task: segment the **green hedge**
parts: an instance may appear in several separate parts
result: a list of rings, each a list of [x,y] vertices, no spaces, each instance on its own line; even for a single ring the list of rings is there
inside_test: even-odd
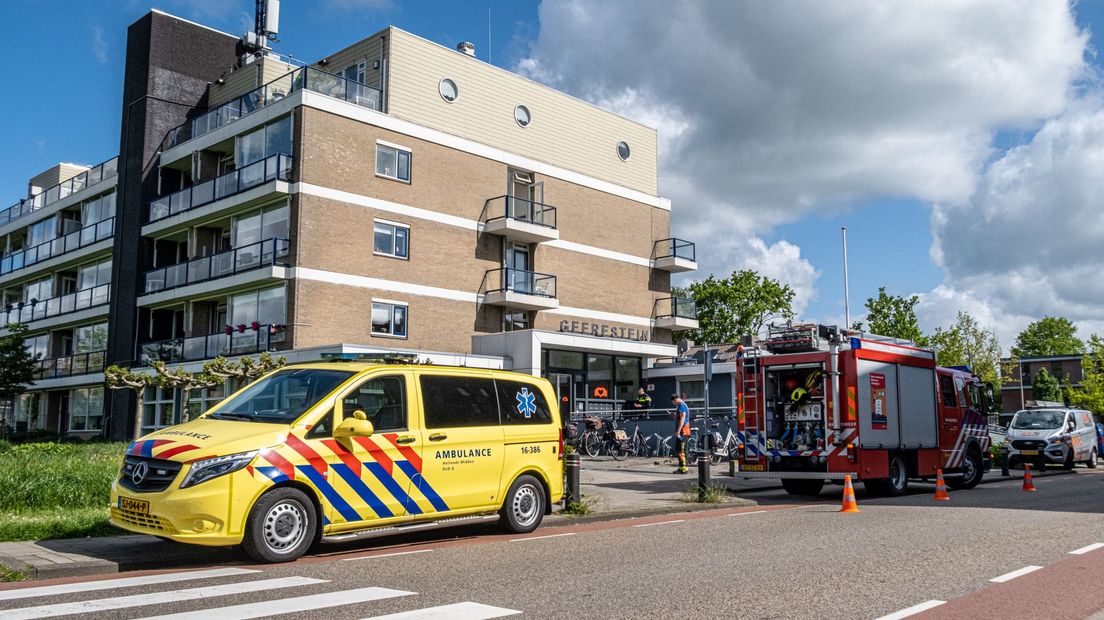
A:
[[[109,500],[109,488],[118,471],[126,443],[90,443],[84,444],[30,443],[26,444],[0,444],[0,511],[11,513],[25,513],[31,511],[65,509],[105,509]]]

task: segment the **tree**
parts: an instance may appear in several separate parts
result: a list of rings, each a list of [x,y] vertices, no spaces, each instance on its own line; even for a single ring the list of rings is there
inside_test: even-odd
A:
[[[1076,335],[1077,329],[1071,321],[1063,317],[1046,317],[1030,324],[1017,336],[1016,342],[1011,351],[1013,356],[1018,358],[1060,355],[1072,355],[1084,353],[1085,345]]]
[[[191,392],[196,389],[215,387],[225,382],[225,378],[208,374],[204,372],[192,373],[181,367],[168,369],[164,362],[159,360],[152,363],[151,365],[157,373],[159,383],[163,387],[181,390],[180,417],[181,424],[190,420],[189,407]]]
[[[286,365],[286,357],[282,356],[275,358],[268,352],[262,352],[255,361],[252,357],[244,357],[234,363],[221,356],[206,363],[203,368],[204,373],[212,376],[221,377],[224,381],[228,379],[243,380],[252,380]]]
[[[135,391],[136,395],[136,410],[134,432],[135,440],[142,435],[143,410],[145,393],[147,388],[158,385],[158,377],[145,373],[140,373],[115,365],[111,365],[105,369],[105,383],[111,390],[128,389]]]
[[[1082,358],[1082,369],[1083,377],[1080,383],[1080,387],[1068,387],[1067,392],[1072,404],[1090,410],[1099,417],[1104,416],[1104,339],[1094,333],[1090,338],[1088,344],[1088,350]]]
[[[1036,375],[1033,380],[1032,389],[1034,400],[1058,402],[1063,402],[1062,390],[1059,384],[1059,380],[1048,372],[1044,367]]]
[[[914,307],[920,302],[918,296],[914,295],[906,299],[902,296],[892,295],[887,295],[884,287],[879,287],[877,298],[868,298],[866,302],[867,315],[866,319],[871,333],[895,338],[899,338],[923,344],[925,339],[920,329]]]
[[[4,326],[8,333],[0,338],[0,400],[7,402],[10,411],[14,411],[14,404],[15,398],[27,390],[33,383],[37,365],[36,359],[29,351],[25,343],[26,325],[13,323]]]
[[[939,327],[926,343],[937,351],[937,363],[943,366],[969,366],[974,374],[997,387],[1000,380],[998,372],[1000,356],[1000,348],[997,338],[992,331],[982,328],[972,316],[965,312],[960,311],[954,324],[946,329]]]
[[[794,315],[792,307],[794,292],[790,286],[750,270],[734,271],[728,278],[718,279],[711,275],[706,280],[692,283],[689,287],[689,296],[696,302],[699,330],[676,333],[676,338],[688,337],[702,343],[729,343],[737,341],[741,335],[757,335],[768,321],[780,319],[792,319]]]

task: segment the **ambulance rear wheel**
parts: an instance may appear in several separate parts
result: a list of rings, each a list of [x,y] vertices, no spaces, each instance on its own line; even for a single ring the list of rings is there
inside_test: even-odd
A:
[[[785,491],[790,495],[809,496],[814,496],[819,495],[824,485],[824,479],[796,479],[782,478],[782,485]]]
[[[318,524],[314,505],[303,492],[291,487],[279,487],[259,497],[249,515],[242,547],[248,556],[260,562],[273,563],[293,561],[305,553],[314,542]]]
[[[546,499],[543,487],[537,479],[529,475],[522,475],[516,479],[510,488],[503,506],[500,512],[500,523],[507,532],[520,534],[532,532],[539,526],[544,516]]]

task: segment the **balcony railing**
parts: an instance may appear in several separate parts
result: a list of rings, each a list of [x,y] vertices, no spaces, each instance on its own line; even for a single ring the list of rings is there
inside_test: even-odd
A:
[[[290,176],[292,165],[292,156],[280,153],[250,164],[231,172],[200,183],[192,187],[163,196],[153,201],[149,208],[149,222],[154,222],[210,203],[236,194],[275,179],[287,181]]]
[[[524,222],[555,229],[557,224],[555,207],[526,199],[505,195],[489,199],[486,206],[487,223],[504,219]]]
[[[655,242],[654,249],[654,258],[657,260],[665,258],[678,258],[696,262],[696,248],[695,243],[675,238],[669,238],[661,240]]]
[[[229,333],[220,333],[201,336],[177,338],[139,345],[139,359],[143,366],[159,360],[168,363],[206,360],[221,356],[231,356],[251,354],[272,350],[275,345],[286,340],[285,326],[265,324],[256,326],[243,326],[245,331],[233,330]]]
[[[311,67],[302,67],[199,116],[171,130],[166,137],[162,150],[176,146],[215,130],[280,100],[296,91],[304,89],[340,99],[374,110],[380,109],[381,94],[379,90],[358,82]]]
[[[276,264],[278,260],[288,256],[289,239],[274,238],[181,263],[146,272],[144,292],[147,294],[216,279]]]
[[[67,377],[77,375],[100,372],[104,369],[106,351],[95,351],[62,357],[37,360],[34,377],[37,380]]]
[[[695,300],[675,297],[656,299],[653,315],[658,319],[663,318],[668,318],[697,319],[696,305],[694,301]]]
[[[487,284],[486,294],[504,292],[543,297],[553,299],[557,298],[556,287],[556,276],[542,273],[510,268],[501,268],[486,271],[485,280]]]
[[[79,249],[111,237],[114,232],[114,216],[55,239],[12,254],[0,259],[0,276],[35,264]]]
[[[24,323],[70,313],[106,304],[110,301],[110,282],[96,287],[82,290],[69,294],[44,300],[32,300],[28,302],[21,302],[5,309],[3,317],[5,324],[14,323]]]
[[[115,157],[71,178],[28,198],[23,199],[14,205],[0,212],[0,224],[5,224],[52,204],[65,197],[117,175],[118,157]]]

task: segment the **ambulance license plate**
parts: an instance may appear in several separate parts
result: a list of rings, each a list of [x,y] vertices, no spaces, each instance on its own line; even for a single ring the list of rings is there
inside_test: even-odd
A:
[[[1023,450],[1022,449],[1021,454],[1025,456],[1036,456],[1040,453],[1039,452],[1038,450]]]
[[[149,502],[145,500],[141,500],[118,496],[118,507],[120,510],[139,514],[147,516],[149,515]]]

